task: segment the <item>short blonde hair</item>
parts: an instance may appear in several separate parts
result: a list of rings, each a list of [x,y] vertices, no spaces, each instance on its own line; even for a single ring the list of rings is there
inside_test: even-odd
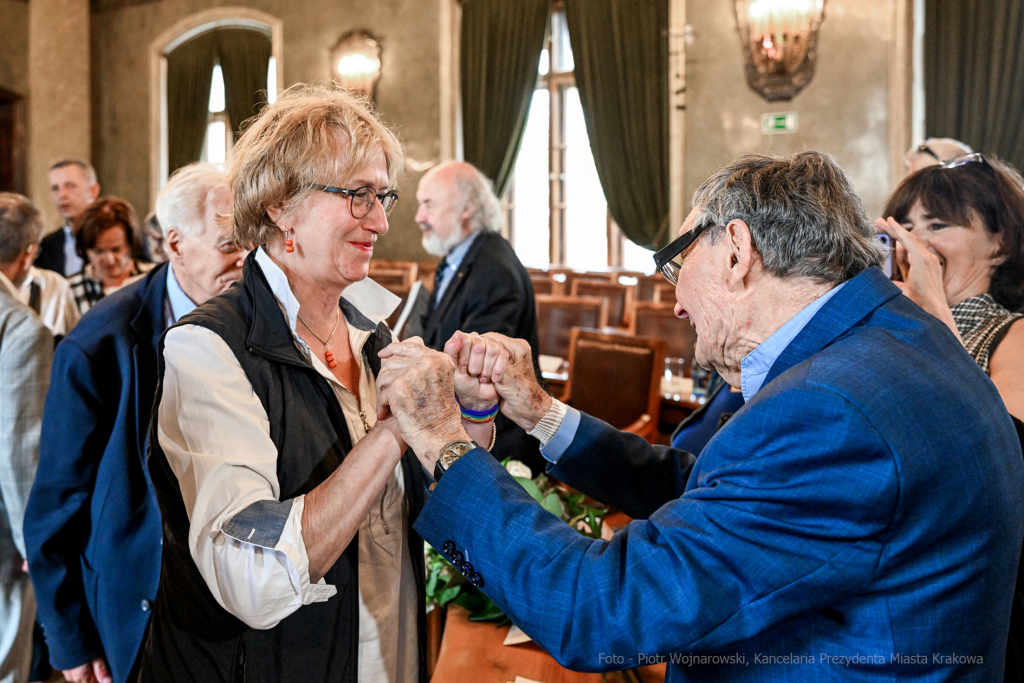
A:
[[[390,189],[394,189],[404,163],[404,151],[395,134],[381,121],[368,99],[336,87],[298,84],[284,92],[274,104],[267,107],[250,122],[233,148],[234,160],[229,174],[234,198],[232,221],[234,237],[240,244],[252,247],[264,244],[277,227],[267,214],[267,208],[282,205],[286,212],[306,199],[314,191],[313,184],[330,185],[343,184],[368,166],[377,153],[384,153]]]

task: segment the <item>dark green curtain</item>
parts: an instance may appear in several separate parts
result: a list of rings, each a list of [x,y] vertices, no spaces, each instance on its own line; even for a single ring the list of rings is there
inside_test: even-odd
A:
[[[926,0],[924,37],[926,132],[927,137],[950,137],[964,141],[978,151],[995,154],[1018,168],[1024,168],[1024,83],[1024,0]]]
[[[167,109],[168,141],[168,171],[172,172],[181,167],[198,160],[201,156],[208,117],[208,108],[212,78],[212,71],[217,58],[219,42],[214,31],[200,35],[181,45],[167,55]]]
[[[502,196],[510,183],[523,135],[532,95],[537,83],[539,58],[543,48],[550,9],[548,0],[464,0],[462,7],[462,17],[460,55],[463,141],[464,160],[472,163],[494,181],[496,194]]]
[[[668,224],[670,205],[669,150],[668,46],[669,6],[667,0],[565,0],[564,5],[575,66],[575,76],[597,171],[611,214],[627,238],[643,247],[655,249],[667,243],[670,233]]]
[[[220,60],[224,76],[226,95],[226,108],[232,129],[238,136],[243,122],[257,114],[260,107],[266,102],[265,96],[268,66],[271,55],[271,43],[269,37],[258,31],[235,29],[224,29],[217,31],[220,41]]]
[[[271,45],[269,36],[259,31],[243,29],[216,29],[202,34],[182,44],[167,55],[168,163],[169,173],[200,158],[206,130],[213,68],[218,61],[221,65],[225,83],[226,110],[233,130],[237,133],[243,121],[255,115],[263,102]]]

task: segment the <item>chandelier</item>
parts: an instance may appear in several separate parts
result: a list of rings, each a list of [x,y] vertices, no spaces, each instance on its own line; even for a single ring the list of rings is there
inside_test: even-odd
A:
[[[813,77],[816,55],[817,33],[824,16],[824,0],[735,0],[737,23],[745,58],[745,74],[749,86],[769,101],[790,100],[806,86]]]
[[[365,31],[354,31],[342,37],[331,52],[331,59],[334,78],[341,87],[357,91],[368,97],[373,97],[376,83],[381,74],[380,45],[378,41]]]

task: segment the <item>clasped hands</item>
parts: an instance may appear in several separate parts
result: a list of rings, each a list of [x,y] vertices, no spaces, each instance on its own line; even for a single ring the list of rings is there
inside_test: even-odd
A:
[[[493,333],[484,334],[456,332],[441,353],[427,348],[418,337],[391,344],[379,353],[382,363],[377,379],[377,417],[379,421],[393,416],[403,439],[413,450],[424,467],[431,472],[442,448],[452,441],[472,440],[462,419],[459,405],[471,411],[486,411],[501,402],[501,412],[526,430],[531,430],[550,408],[551,398],[540,386],[535,375],[530,346],[524,341]]]

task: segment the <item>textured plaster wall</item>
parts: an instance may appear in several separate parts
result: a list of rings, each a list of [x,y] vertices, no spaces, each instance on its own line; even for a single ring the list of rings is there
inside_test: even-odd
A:
[[[743,71],[743,58],[735,21],[734,4],[727,0],[690,0],[687,5],[687,22],[692,28],[693,41],[686,48],[687,94],[685,158],[685,210],[689,212],[693,192],[710,174],[746,153],[789,153],[812,148],[834,154],[852,179],[871,219],[880,213],[890,188],[887,145],[889,56],[893,17],[893,0],[826,0],[826,16],[819,33],[817,71],[811,83],[790,102],[769,103],[747,87]],[[799,117],[799,130],[793,134],[762,135],[760,122],[762,113],[796,111]]]
[[[313,0],[251,0],[247,2],[222,2],[206,0],[164,0],[150,4],[93,13],[92,47],[93,157],[104,192],[125,196],[143,216],[151,207],[150,187],[149,50],[151,43],[165,30],[194,13],[213,7],[250,7],[283,20],[283,87],[298,82],[327,81],[330,77],[329,52],[342,35],[354,29],[365,29],[382,40],[382,76],[377,86],[376,101],[383,118],[395,127],[410,157],[419,162],[437,160],[439,153],[440,108],[439,99],[438,0],[379,0],[372,2]],[[379,242],[375,254],[378,258],[426,258],[419,245],[419,232],[414,223],[415,204],[414,193],[419,174],[407,171],[399,186],[402,197],[390,219],[391,229]]]
[[[28,85],[28,3],[17,0],[0,0],[0,87],[23,96],[27,95]]]
[[[90,35],[89,0],[33,0],[29,3],[28,24],[28,129],[27,180],[28,194],[43,214],[46,226],[56,228],[61,218],[50,200],[47,170],[54,161],[66,157],[91,158],[90,123]]]

